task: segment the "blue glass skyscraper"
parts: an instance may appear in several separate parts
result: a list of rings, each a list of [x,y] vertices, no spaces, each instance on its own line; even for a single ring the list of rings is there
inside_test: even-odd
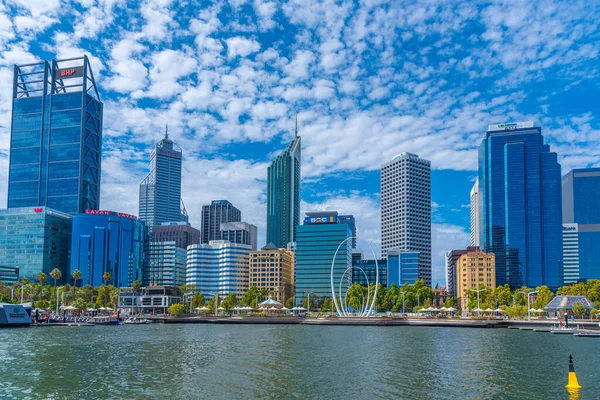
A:
[[[167,130],[163,139],[157,143],[150,156],[151,164],[151,170],[149,174],[140,185],[139,192],[139,218],[148,226],[151,232],[152,228],[166,222],[188,221],[188,217],[181,198],[182,164],[182,150],[169,138]]]
[[[123,213],[101,210],[87,210],[86,213],[76,215],[73,220],[71,251],[71,265],[69,277],[76,268],[82,272],[81,285],[101,286],[104,282],[103,275],[106,271],[111,274],[112,279],[109,283],[117,287],[128,287],[136,280],[143,281],[143,264],[146,229],[145,225],[135,216]]]
[[[8,207],[41,207],[46,206],[59,211],[74,214],[99,207],[103,105],[100,100],[88,58],[84,56],[80,58],[46,61],[33,64],[15,66],[14,70],[8,201]]]
[[[297,134],[297,127],[296,134],[293,140],[268,168],[267,191],[267,243],[272,243],[279,248],[286,248],[288,243],[295,242],[296,227],[299,225],[300,203],[301,150],[301,139]]]
[[[565,269],[565,283],[572,283],[580,279],[600,279],[600,168],[589,168],[587,169],[575,169],[565,175],[562,181],[563,197],[563,221],[565,225],[565,236],[570,238],[570,243],[565,243],[564,247],[565,255],[565,264],[569,264],[569,277]],[[577,262],[572,266],[575,255]]]
[[[543,140],[540,127],[534,127],[532,122],[490,125],[481,144],[479,154],[479,189],[482,202],[480,208],[483,234],[482,245],[486,252],[495,253],[497,286],[507,283],[514,288],[525,286],[534,288],[540,285],[546,285],[552,288],[563,286],[562,260],[562,222],[561,167],[557,160],[557,156]]]

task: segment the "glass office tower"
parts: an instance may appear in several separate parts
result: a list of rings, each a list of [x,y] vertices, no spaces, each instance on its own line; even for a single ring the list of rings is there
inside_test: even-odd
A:
[[[100,100],[88,58],[84,56],[80,58],[46,61],[33,64],[15,66],[14,70],[8,199],[8,207],[47,207],[71,214],[99,208],[103,105]]]
[[[563,218],[565,235],[571,239],[564,244],[565,272],[565,283],[571,283],[581,279],[600,279],[600,168],[589,168],[585,169],[576,169],[566,174],[562,181],[563,199]],[[577,261],[573,256],[577,254]]]
[[[334,264],[333,279],[337,294],[340,284],[342,288],[342,296],[352,282],[352,241],[347,239],[352,237],[352,226],[337,216],[337,212],[330,212],[328,216],[326,212],[308,213],[303,225],[297,227],[295,276],[296,288],[295,301],[296,305],[301,305],[310,292],[311,303],[317,299],[332,298],[331,281],[331,272],[332,264],[336,251],[342,242],[346,241],[339,250]]]
[[[143,267],[146,230],[145,225],[135,216],[123,213],[101,210],[86,210],[86,213],[76,215],[73,220],[70,276],[75,269],[81,270],[82,275],[79,284],[97,286],[104,284],[103,274],[108,271],[112,276],[112,280],[108,282],[117,287],[130,287],[135,280],[143,281],[142,271]]]
[[[300,187],[301,165],[301,139],[296,133],[295,138],[268,168],[267,187],[267,243],[272,243],[279,248],[286,248],[288,244],[295,242],[296,228],[299,224],[300,212]]]
[[[241,222],[241,211],[234,206],[227,200],[213,200],[210,205],[206,205],[202,206],[201,217],[201,244],[207,244],[215,240],[222,240],[221,226],[223,223],[234,222]]]
[[[188,216],[181,198],[182,162],[182,150],[169,138],[167,130],[163,139],[157,143],[150,156],[151,170],[149,174],[139,186],[139,216],[152,232],[152,228],[166,222],[188,221]]]
[[[512,288],[526,286],[534,288],[543,284],[555,289],[563,284],[562,249],[562,222],[561,167],[557,160],[557,154],[550,151],[550,146],[544,143],[540,127],[534,127],[533,122],[490,125],[481,144],[479,154],[479,188],[481,195],[482,246],[485,252],[495,254],[497,286],[509,283]]]

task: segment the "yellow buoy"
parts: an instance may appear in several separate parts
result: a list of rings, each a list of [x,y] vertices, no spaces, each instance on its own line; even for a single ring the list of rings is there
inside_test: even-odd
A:
[[[567,389],[572,390],[577,390],[581,389],[581,386],[579,385],[577,377],[574,369],[572,357],[570,354],[569,359],[569,366],[568,379],[568,383],[566,386]]]

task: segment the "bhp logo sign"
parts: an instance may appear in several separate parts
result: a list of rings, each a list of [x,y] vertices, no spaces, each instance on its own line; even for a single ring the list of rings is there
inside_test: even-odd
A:
[[[41,213],[43,210],[43,208],[39,207],[38,208],[34,208],[33,211],[36,213]]]
[[[69,69],[66,69],[60,70],[60,76],[62,77],[71,76],[75,74],[75,69],[73,68]]]

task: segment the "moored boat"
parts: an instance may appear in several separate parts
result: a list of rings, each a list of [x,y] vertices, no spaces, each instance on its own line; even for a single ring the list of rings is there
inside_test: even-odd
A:
[[[133,317],[134,318],[129,318],[124,321],[123,323],[126,324],[147,324],[152,323],[152,321],[145,318],[141,318]]]
[[[90,318],[87,322],[88,324],[95,325],[119,325],[120,323],[119,319],[115,316],[95,316],[97,317]]]

